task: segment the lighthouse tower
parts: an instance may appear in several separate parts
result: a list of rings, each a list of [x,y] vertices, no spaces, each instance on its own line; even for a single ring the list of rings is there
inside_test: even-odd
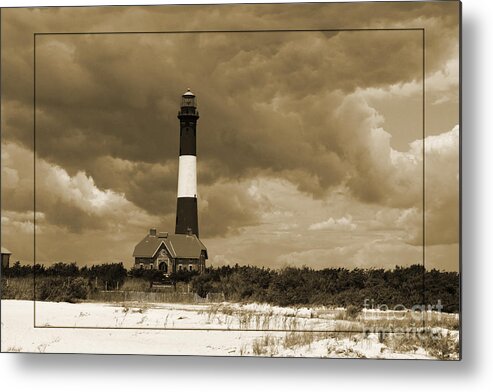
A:
[[[170,234],[165,231],[159,231],[155,228],[151,228],[148,233],[135,247],[133,254],[135,261],[135,268],[146,269],[157,269],[163,273],[163,277],[169,278],[170,274],[180,271],[193,271],[204,273],[208,254],[207,249],[199,238],[197,207],[196,145],[196,127],[199,116],[196,103],[195,95],[189,90],[182,95],[181,106],[177,116],[180,121],[180,144],[178,182],[176,222],[175,234]]]
[[[178,118],[180,121],[180,141],[179,164],[177,202],[176,223],[175,234],[194,234],[199,237],[197,207],[197,187],[196,164],[196,138],[197,122],[199,115],[197,108],[195,95],[189,90],[182,95],[180,111],[178,113]]]

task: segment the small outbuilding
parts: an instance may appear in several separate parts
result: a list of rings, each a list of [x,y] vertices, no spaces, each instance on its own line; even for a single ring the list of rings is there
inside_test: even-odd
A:
[[[204,272],[205,268],[205,263],[208,257],[206,248],[196,235],[190,232],[187,234],[170,234],[166,232],[159,232],[153,228],[149,232],[135,247],[133,254],[135,261],[135,267],[145,269],[157,269],[161,271],[166,275],[183,270],[191,271]]]
[[[3,247],[1,247],[1,266],[2,270],[8,269],[9,267],[9,265],[10,257],[12,253],[7,249]]]

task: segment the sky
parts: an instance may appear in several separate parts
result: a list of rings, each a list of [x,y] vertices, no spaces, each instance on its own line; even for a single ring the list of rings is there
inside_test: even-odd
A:
[[[386,268],[423,263],[423,145],[425,149],[425,251],[427,267],[457,271],[459,267],[459,96],[458,2],[400,3],[185,6],[18,9],[2,9],[1,184],[1,244],[13,253],[13,260],[33,261],[34,216],[36,222],[36,262],[73,261],[82,264],[122,261],[131,267],[133,249],[151,227],[174,232],[179,144],[178,112],[181,94],[189,88],[196,94],[200,114],[197,136],[199,226],[202,240],[208,248],[209,264],[217,266],[237,263],[279,268],[284,266]],[[423,34],[421,30],[353,31],[177,33],[185,31],[226,30],[388,28],[408,29],[425,27],[425,137],[423,141]],[[116,31],[172,31],[166,34],[36,35],[36,70],[33,66],[33,32],[112,32]],[[36,136],[33,132],[33,73],[36,77]],[[34,145],[36,152],[36,197],[34,202]]]

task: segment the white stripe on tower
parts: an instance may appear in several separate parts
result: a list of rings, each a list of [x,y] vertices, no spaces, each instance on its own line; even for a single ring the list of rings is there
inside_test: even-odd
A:
[[[190,197],[197,198],[197,187],[196,164],[196,156],[192,155],[180,155],[179,158],[178,190],[177,195],[178,198],[186,197]]]

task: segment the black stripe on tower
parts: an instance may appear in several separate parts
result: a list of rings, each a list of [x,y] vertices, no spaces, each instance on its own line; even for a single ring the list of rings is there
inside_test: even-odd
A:
[[[197,206],[197,198],[191,197],[182,197],[177,199],[177,208],[176,223],[175,234],[195,234],[198,238],[199,236]],[[188,233],[190,229],[191,233]]]
[[[180,134],[180,155],[191,155],[196,156],[196,119],[186,118],[188,119],[181,119]]]

